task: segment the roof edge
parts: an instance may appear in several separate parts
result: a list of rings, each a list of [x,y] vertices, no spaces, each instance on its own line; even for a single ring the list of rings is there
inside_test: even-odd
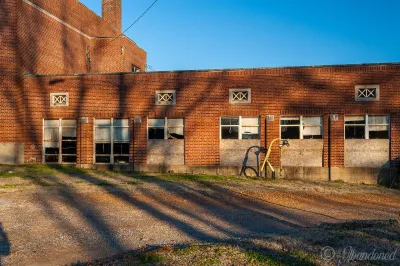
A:
[[[237,71],[260,70],[274,70],[297,69],[305,69],[328,68],[334,68],[357,67],[362,67],[385,66],[400,66],[400,62],[388,62],[384,63],[376,63],[354,64],[348,64],[326,65],[319,65],[297,66],[289,66],[267,67],[245,68],[238,68],[216,69],[210,69],[188,70],[174,70],[143,72],[115,72],[93,73],[82,73],[60,74],[25,74],[24,76],[25,78],[40,77],[49,77],[72,76],[90,76],[113,75],[119,75],[123,74],[136,75],[150,74],[165,73],[186,73],[209,72],[218,72]]]

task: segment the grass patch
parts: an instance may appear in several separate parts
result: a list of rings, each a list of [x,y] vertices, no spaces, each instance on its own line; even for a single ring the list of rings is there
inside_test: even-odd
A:
[[[278,266],[282,266],[289,265],[284,263],[283,263],[275,259],[274,257],[265,255],[258,252],[252,251],[247,251],[245,254],[249,262],[250,263],[258,265],[265,265]]]
[[[210,181],[215,182],[221,182],[225,181],[234,182],[244,182],[252,180],[237,177],[233,176],[227,176],[195,174],[183,174],[165,173],[149,174],[139,173],[135,173],[129,172],[131,173],[124,173],[125,175],[135,179],[146,181],[153,180],[158,180],[170,182],[186,182],[184,181],[193,182],[206,182]]]
[[[147,264],[152,264],[161,262],[165,260],[166,259],[162,256],[158,254],[152,253],[150,253],[146,254],[146,253],[139,256],[139,260],[140,264],[146,265]]]
[[[4,171],[0,172],[0,178],[8,178],[12,177],[17,176],[16,173],[12,172],[7,172],[9,171],[3,172]]]
[[[5,185],[0,185],[0,189],[12,189],[20,187],[28,186],[31,184],[3,184]]]
[[[113,187],[117,186],[108,182],[100,182],[98,183],[94,183],[94,185],[104,187]]]

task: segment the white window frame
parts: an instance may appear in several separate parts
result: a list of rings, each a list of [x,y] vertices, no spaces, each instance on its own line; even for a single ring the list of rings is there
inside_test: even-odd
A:
[[[71,119],[67,118],[64,119],[61,118],[57,119],[42,119],[42,163],[45,164],[76,164],[78,158],[77,153],[75,154],[63,154],[62,152],[62,129],[65,128],[75,128],[76,132],[76,136],[78,136],[77,127],[77,120],[72,118]],[[58,135],[59,153],[57,154],[45,154],[45,142],[48,142],[44,140],[45,136],[45,128],[58,128]],[[62,155],[67,156],[76,156],[76,162],[62,162]],[[58,162],[46,162],[45,157],[46,155],[53,156],[58,156]],[[62,126],[62,121],[64,120],[73,120],[76,122],[75,126]],[[58,120],[58,126],[45,126],[45,121],[50,121],[48,120],[52,120],[54,121]],[[77,143],[78,137],[76,137],[76,149],[78,149],[78,147]]]
[[[220,134],[220,140],[227,140],[222,138],[222,128],[227,127],[238,127],[238,139],[240,140],[244,139],[242,137],[243,131],[242,126],[243,128],[242,122],[242,118],[257,118],[258,120],[258,125],[253,125],[255,126],[249,125],[246,126],[249,127],[258,127],[258,131],[259,137],[258,139],[261,139],[261,132],[260,121],[261,121],[259,116],[221,116],[220,119],[220,130],[219,128]],[[224,118],[239,118],[239,122],[238,125],[222,125],[222,119]],[[246,138],[245,140],[247,140]]]
[[[155,139],[149,139],[149,122],[150,119],[154,119],[159,120],[164,119],[164,126],[151,126],[150,128],[164,128],[164,140],[170,140],[168,137],[168,127],[169,129],[168,123],[168,119],[182,119],[183,121],[183,126],[178,126],[180,127],[175,126],[174,128],[183,128],[183,134],[184,138],[179,140],[184,140],[185,138],[185,119],[183,118],[171,118],[166,117],[162,118],[147,118],[147,140],[157,140]],[[160,140],[162,139],[157,139]]]
[[[314,127],[320,127],[321,129],[321,136],[320,140],[324,138],[323,117],[322,115],[304,115],[297,116],[299,115],[295,115],[291,116],[281,116],[279,120],[279,136],[282,137],[282,127],[299,127],[299,139],[306,140],[310,140],[308,139],[304,139],[304,126]],[[303,124],[303,118],[306,117],[317,117],[321,118],[321,123],[319,126],[317,125],[307,125]],[[294,117],[299,118],[299,124],[293,125],[282,125],[281,122],[282,118],[284,118],[285,117]]]
[[[365,130],[365,138],[363,139],[370,139],[369,136],[369,126],[387,126],[388,128],[388,137],[387,139],[389,140],[391,136],[390,127],[391,122],[390,119],[390,115],[384,114],[364,114],[366,115],[345,115],[344,120],[344,139],[346,139],[346,127],[351,126],[360,126],[358,127],[364,126]],[[386,116],[388,119],[388,123],[386,124],[369,124],[368,121],[368,117],[370,116]],[[354,125],[348,124],[346,126],[346,116],[348,117],[357,116],[363,116],[365,120],[365,123],[363,124],[358,124]]]
[[[157,90],[155,94],[155,104],[158,105],[175,105],[176,103],[176,90]],[[159,94],[172,94],[172,101],[159,101]]]
[[[232,104],[247,104],[251,103],[251,89],[249,88],[231,88],[233,89],[229,89],[229,103]],[[233,94],[238,92],[246,92],[247,94],[247,100],[235,100],[233,96],[235,95]]]
[[[356,85],[355,88],[355,101],[379,101],[380,97],[380,85]],[[376,89],[375,92],[375,97],[359,97],[359,90],[361,89]]]
[[[65,92],[60,92],[56,93],[50,93],[50,106],[55,107],[60,107],[69,106],[69,93]],[[55,99],[55,97],[59,97],[62,96],[66,97],[66,103],[64,104],[56,104]]]
[[[130,151],[130,140],[131,142],[130,122],[129,118],[97,118],[97,120],[106,120],[110,119],[112,121],[111,122],[110,126],[96,126],[96,118],[94,118],[93,121],[93,162],[94,164],[115,165],[129,165],[131,157],[130,154],[114,154],[114,143],[128,143],[129,147],[129,153]],[[99,156],[110,156],[110,163],[104,163],[96,162],[96,143],[108,143],[112,144],[110,149],[111,153],[109,154],[99,154]],[[129,140],[127,141],[115,141],[114,138],[114,128],[128,128],[129,136]],[[102,141],[96,141],[96,128],[110,128],[110,142]],[[125,156],[129,158],[127,163],[115,163],[114,160],[114,156]],[[114,126],[114,120],[128,120],[128,126]]]

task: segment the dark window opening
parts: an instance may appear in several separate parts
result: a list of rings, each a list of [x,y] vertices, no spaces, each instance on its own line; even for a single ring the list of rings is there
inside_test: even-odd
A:
[[[365,139],[365,126],[346,126],[345,129],[345,138],[348,139]]]
[[[149,128],[148,131],[148,138],[151,139],[164,139],[164,128]]]
[[[239,133],[238,127],[233,126],[231,127],[222,127],[221,130],[221,138],[224,139],[238,139]]]
[[[134,73],[139,72],[141,71],[140,68],[135,65],[132,64],[132,72],[136,72]]]
[[[98,154],[111,154],[111,143],[96,143],[95,148],[95,153]]]
[[[300,139],[300,127],[294,126],[289,126],[291,127],[286,126],[282,126],[281,129],[281,138],[284,139]]]

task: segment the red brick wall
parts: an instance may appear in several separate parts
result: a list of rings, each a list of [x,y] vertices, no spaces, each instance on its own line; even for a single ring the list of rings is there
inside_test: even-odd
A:
[[[104,20],[110,24],[113,28],[119,32],[123,31],[122,30],[122,20],[121,22],[122,13],[121,0],[102,0],[102,16]]]
[[[132,64],[145,67],[146,61],[146,53],[133,42],[124,36],[117,39],[112,37],[119,36],[120,32],[76,0],[55,1],[43,0],[32,0],[31,2],[76,29],[72,29],[29,4],[22,2],[19,12],[18,41],[17,52],[19,56],[19,61],[24,73],[37,74],[93,73],[114,72],[130,72]],[[91,58],[91,64],[88,68],[87,55],[88,50]],[[123,46],[126,53],[120,53]]]
[[[0,105],[2,111],[0,115],[0,123],[4,126],[0,132],[0,142],[17,141],[23,141],[25,119],[31,118],[30,109],[24,104],[31,95],[22,88],[23,74],[62,74],[71,73],[130,72],[132,63],[144,69],[146,64],[146,53],[133,42],[124,36],[114,40],[110,37],[118,36],[120,32],[112,27],[105,21],[76,0],[65,0],[61,1],[47,0],[28,0],[33,4],[75,28],[74,30],[22,0],[0,0],[0,76],[1,80]],[[90,51],[91,60],[90,69],[87,62],[87,51]],[[124,47],[124,53],[121,53],[121,47]]]
[[[21,141],[23,138],[23,129],[22,131],[23,122],[21,121],[22,115],[21,97],[20,96],[22,83],[18,75],[17,53],[15,49],[14,49],[17,43],[17,38],[16,34],[17,30],[17,22],[18,20],[17,11],[19,7],[19,2],[14,0],[0,0],[0,87],[0,110],[1,108],[0,122],[1,126],[0,135],[2,142],[10,142]]]
[[[324,149],[328,149],[327,128],[329,114],[339,114],[339,120],[331,122],[330,132],[331,136],[331,166],[343,166],[344,126],[344,114],[392,114],[391,159],[400,157],[399,128],[399,116],[400,98],[397,85],[400,81],[400,65],[321,67],[269,69],[255,69],[231,71],[171,72],[127,74],[26,78],[25,89],[29,96],[26,102],[31,116],[27,121],[37,121],[28,136],[41,136],[41,118],[70,116],[75,117],[87,116],[92,117],[142,117],[142,123],[133,125],[133,160],[135,164],[144,164],[146,160],[146,117],[184,117],[186,129],[185,142],[185,165],[219,165],[219,116],[248,115],[261,116],[261,144],[265,145],[275,138],[279,137],[279,119],[281,115],[299,115],[316,114],[324,116]],[[354,102],[354,86],[358,84],[380,84],[380,102]],[[252,88],[252,104],[229,105],[228,94],[230,88]],[[154,101],[155,90],[177,90],[177,103],[173,106],[155,106]],[[49,107],[49,92],[70,92],[70,107]],[[278,149],[274,148],[272,156],[274,165],[279,163]],[[275,120],[265,124],[266,115],[275,115]],[[328,162],[328,152],[324,150],[324,167]],[[86,163],[92,163],[91,154],[84,156]],[[26,157],[37,156],[32,152],[28,152]],[[36,145],[42,145],[38,137]],[[31,137],[26,142],[36,141]]]

